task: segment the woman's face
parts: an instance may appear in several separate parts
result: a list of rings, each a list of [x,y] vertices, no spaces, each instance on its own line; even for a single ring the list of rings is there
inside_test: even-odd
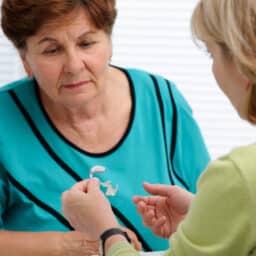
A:
[[[231,57],[226,56],[221,48],[218,44],[212,42],[206,44],[208,51],[211,56],[213,61],[212,66],[212,70],[215,78],[219,86],[224,93],[229,99],[239,114],[243,118],[247,118],[247,108],[249,100],[250,92],[249,80],[238,70],[234,62]]]
[[[57,22],[49,24],[45,24],[38,32],[35,36],[29,37],[26,42],[26,49],[20,52],[24,66],[28,74],[35,77],[40,87],[42,93],[50,100],[56,103],[73,106],[87,102],[99,95],[105,84],[108,80],[109,63],[112,53],[111,37],[102,30],[97,30],[90,22],[85,12],[81,8],[71,21],[59,27]]]

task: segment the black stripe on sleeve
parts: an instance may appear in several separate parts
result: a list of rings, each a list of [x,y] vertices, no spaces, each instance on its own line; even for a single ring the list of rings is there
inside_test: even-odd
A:
[[[173,115],[172,130],[172,139],[170,155],[171,163],[173,172],[175,176],[186,189],[189,190],[189,186],[186,183],[177,173],[174,167],[174,157],[176,145],[177,135],[178,120],[177,113],[177,109],[172,91],[171,90],[171,85],[169,81],[167,80],[165,80],[167,84],[171,102],[173,111]]]
[[[52,149],[40,133],[36,127],[28,113],[25,109],[23,105],[22,105],[14,91],[10,91],[10,94],[17,106],[23,115],[25,119],[29,125],[34,134],[51,157],[58,163],[58,165],[62,167],[74,180],[79,181],[82,179],[61,159],[57,156],[57,155]]]
[[[21,192],[29,199],[42,209],[43,209],[52,215],[60,222],[69,229],[72,230],[73,230],[72,226],[69,223],[63,216],[54,209],[43,202],[37,198],[28,190],[16,180],[8,173],[8,177],[11,183]]]
[[[165,127],[164,107],[163,101],[161,95],[158,83],[156,77],[152,75],[150,75],[151,78],[153,82],[156,93],[156,94],[158,101],[160,111],[162,126],[163,135],[164,139],[165,149],[166,158],[168,169],[168,173],[171,185],[175,185],[174,178],[173,180],[172,174],[170,168],[169,158],[168,153],[167,139]]]
[[[37,198],[28,190],[15,179],[8,173],[8,177],[10,181],[16,189],[23,193],[27,198],[33,202],[42,209],[46,211],[52,215],[60,222],[70,230],[74,230],[73,228],[65,218],[59,213],[54,209],[43,202]],[[122,213],[119,210],[112,206],[112,209],[115,214],[122,222],[125,225],[135,232],[135,233],[142,244],[145,251],[151,251],[151,249],[148,245],[144,240],[142,236],[138,233],[136,229],[127,219],[123,217]]]
[[[168,89],[170,96],[173,111],[172,130],[172,137],[170,155],[171,153],[171,158],[169,157],[168,152],[166,129],[165,117],[164,110],[164,105],[163,100],[161,96],[160,89],[160,87],[157,80],[155,76],[151,75],[150,75],[153,81],[158,101],[161,115],[161,119],[162,123],[163,133],[165,144],[165,149],[167,162],[168,170],[169,177],[172,185],[175,185],[174,179],[172,175],[172,173],[179,182],[189,191],[189,187],[183,179],[179,176],[175,170],[174,163],[173,164],[176,144],[177,132],[177,124],[178,126],[177,117],[177,110],[173,95],[171,91],[170,85],[169,81],[165,80],[168,86]]]
[[[81,181],[82,179],[79,175],[74,172],[62,159],[60,159],[40,133],[38,129],[36,127],[28,113],[18,98],[14,91],[10,91],[10,94],[18,108],[31,128],[34,134],[37,138],[38,140],[52,158],[54,161],[76,181]],[[130,221],[122,214],[119,210],[112,206],[113,211],[117,217],[121,220],[124,225],[135,233],[140,241],[145,251],[152,251],[150,247]],[[23,193],[31,200],[40,207],[47,211],[56,217],[56,213],[54,213],[55,210],[51,208],[39,200],[29,192],[21,185],[17,182],[13,182],[13,184],[17,184],[14,186],[21,191]],[[58,218],[58,219],[62,224],[63,222],[64,221]],[[13,181],[15,181],[11,176],[9,177],[11,177]]]
[[[173,112],[173,120],[172,135],[172,139],[170,155],[171,161],[173,162],[176,145],[177,131],[177,110],[173,95],[171,90],[171,86],[169,81],[167,79],[166,81],[168,88],[169,93],[172,106]]]

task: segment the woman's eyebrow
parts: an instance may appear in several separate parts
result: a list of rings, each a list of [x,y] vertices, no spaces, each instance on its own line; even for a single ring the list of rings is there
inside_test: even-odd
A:
[[[46,42],[55,42],[59,41],[55,38],[48,36],[45,37],[40,40],[39,41],[37,44],[40,45]],[[79,39],[83,38],[89,35],[95,34],[97,32],[95,31],[87,31],[83,33],[77,38]]]
[[[44,38],[40,40],[37,44],[40,45],[46,42],[54,42],[58,41],[54,38],[50,37],[44,37]]]

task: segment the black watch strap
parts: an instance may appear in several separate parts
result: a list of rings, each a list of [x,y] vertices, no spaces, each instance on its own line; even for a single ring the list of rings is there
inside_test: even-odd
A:
[[[105,256],[105,248],[104,250],[106,240],[110,237],[114,235],[123,235],[130,244],[131,240],[126,232],[123,231],[119,228],[111,228],[109,229],[108,229],[102,233],[100,237],[102,244],[102,246],[103,256]]]

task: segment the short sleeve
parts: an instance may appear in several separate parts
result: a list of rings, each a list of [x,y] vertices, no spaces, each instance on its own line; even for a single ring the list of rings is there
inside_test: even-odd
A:
[[[7,178],[7,174],[5,170],[0,163],[0,229],[3,229],[4,227],[3,220],[3,216],[7,206],[8,192]]]
[[[172,161],[173,161],[176,173],[183,179],[188,188],[192,193],[196,192],[196,186],[198,179],[201,174],[206,168],[209,162],[210,158],[209,154],[199,127],[196,120],[194,119],[192,111],[189,105],[185,99],[182,95],[174,85],[171,86],[176,108],[177,116],[176,143]]]
[[[248,255],[249,251],[249,245],[253,236],[252,233],[250,211],[247,210],[252,206],[247,185],[241,174],[232,161],[225,159],[215,161],[209,165],[208,169],[202,176],[199,181],[198,188],[198,193],[193,201],[188,215],[184,221],[180,224],[177,232],[171,238],[171,244],[172,250],[168,255],[173,255],[184,256],[182,255],[199,256]]]

